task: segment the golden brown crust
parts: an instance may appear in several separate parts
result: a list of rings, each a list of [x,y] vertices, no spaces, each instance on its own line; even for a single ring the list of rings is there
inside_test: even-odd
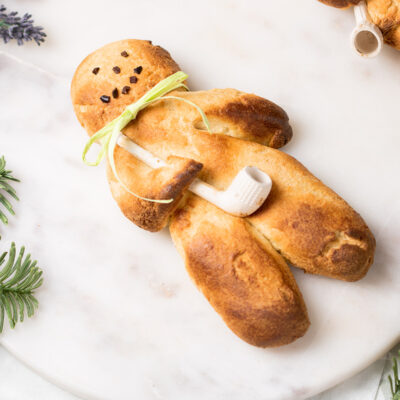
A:
[[[287,344],[304,335],[309,325],[309,321],[304,301],[291,273],[283,258],[274,250],[267,240],[257,233],[246,220],[228,215],[200,198],[191,196],[183,208],[177,210],[171,220],[170,229],[173,240],[184,259],[188,272],[204,295],[234,333],[250,344],[263,347],[271,347]]]
[[[368,11],[371,18],[372,22],[379,26],[383,34],[386,43],[400,50],[400,0],[368,0],[367,3]]]
[[[161,200],[175,199],[170,203],[158,203],[146,201],[134,196],[125,190],[115,177],[110,167],[108,167],[107,173],[111,191],[114,198],[124,215],[138,226],[152,232],[159,231],[167,225],[169,217],[177,206],[187,188],[198,174],[203,166],[193,160],[172,156],[167,159],[168,165],[163,167],[152,170],[136,159],[125,150],[117,147],[115,154],[116,166],[119,177],[126,186],[134,193],[146,198]]]
[[[322,188],[319,181],[314,182],[305,180],[307,184],[303,187],[303,193],[294,198],[288,193],[283,193],[277,184],[273,189],[268,199],[261,209],[250,217],[250,221],[262,231],[269,238],[276,249],[292,263],[310,273],[319,274],[342,280],[353,281],[361,279],[367,272],[372,263],[375,247],[375,240],[362,218],[338,196],[328,188]],[[287,162],[293,162],[292,168],[299,170],[292,177],[301,171],[302,166],[294,165],[297,161],[288,159]],[[284,208],[286,215],[281,215]]]
[[[234,89],[213,89],[215,90],[192,92],[190,95],[191,100],[201,107],[206,114],[211,126],[212,132],[239,138],[260,143],[275,148],[281,147],[288,143],[292,137],[292,129],[289,123],[289,119],[285,111],[277,105],[265,99],[255,95],[244,93]],[[206,129],[199,115],[194,122],[195,127],[202,129]]]

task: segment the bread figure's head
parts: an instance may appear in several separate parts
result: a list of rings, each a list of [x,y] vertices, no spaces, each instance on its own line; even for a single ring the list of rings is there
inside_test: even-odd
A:
[[[152,45],[151,41],[137,40],[121,40],[107,45],[95,51],[85,58],[78,67],[73,78],[71,86],[71,97],[78,120],[90,135],[97,131],[113,119],[122,113],[126,106],[136,101],[159,82],[179,70],[179,67],[167,51],[160,47]]]

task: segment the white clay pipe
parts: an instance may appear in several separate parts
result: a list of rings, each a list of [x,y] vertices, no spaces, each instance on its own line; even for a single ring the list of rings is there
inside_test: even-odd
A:
[[[272,182],[269,175],[255,167],[247,166],[240,171],[233,180],[229,187],[224,191],[217,190],[212,186],[196,178],[189,187],[190,191],[215,205],[219,208],[230,214],[241,217],[247,216],[255,212],[265,201],[272,187]],[[166,163],[138,145],[122,134],[121,134],[118,140],[118,145],[152,168],[158,168],[167,165]]]
[[[364,57],[371,58],[377,56],[380,52],[383,46],[383,35],[379,28],[369,20],[367,7],[365,1],[361,1],[359,4],[354,6],[354,10],[356,22],[356,26],[353,30],[351,36],[351,45],[358,54]]]

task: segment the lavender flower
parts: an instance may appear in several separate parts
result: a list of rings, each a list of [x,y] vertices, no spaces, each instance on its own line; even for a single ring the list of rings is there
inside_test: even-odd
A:
[[[26,41],[34,40],[39,45],[46,39],[44,39],[47,35],[43,32],[43,27],[33,25],[34,21],[32,19],[30,14],[26,14],[22,17],[18,16],[18,12],[14,12],[6,13],[6,8],[4,5],[0,5],[0,37],[3,38],[4,43],[6,43],[12,39],[17,39],[18,45],[22,45]]]

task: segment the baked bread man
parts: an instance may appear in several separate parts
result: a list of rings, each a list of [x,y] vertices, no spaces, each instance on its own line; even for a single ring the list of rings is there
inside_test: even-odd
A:
[[[303,298],[289,268],[289,263],[308,272],[346,281],[356,281],[365,275],[373,261],[375,245],[374,237],[361,217],[341,198],[292,157],[276,149],[289,142],[292,133],[286,113],[278,106],[263,98],[231,89],[215,89],[195,92],[176,90],[172,95],[189,100],[201,108],[209,120],[212,133],[205,130],[202,119],[197,110],[186,102],[173,99],[162,99],[146,108],[123,131],[124,135],[159,158],[167,161],[168,165],[152,170],[121,147],[115,149],[115,164],[120,178],[130,190],[142,196],[161,199],[175,198],[171,204],[159,204],[140,199],[127,192],[109,167],[107,176],[113,196],[125,216],[140,227],[152,231],[160,230],[168,224],[173,241],[184,260],[188,272],[197,286],[233,332],[250,344],[267,347],[287,344],[304,335],[310,323]],[[122,113],[126,106],[136,101],[159,82],[178,71],[179,67],[168,52],[148,41],[122,40],[107,45],[91,54],[79,65],[72,81],[71,94],[77,118],[90,136]],[[270,175],[273,183],[270,195],[258,211],[246,218],[233,217],[185,189],[197,177],[223,191],[240,169],[251,164]]]

